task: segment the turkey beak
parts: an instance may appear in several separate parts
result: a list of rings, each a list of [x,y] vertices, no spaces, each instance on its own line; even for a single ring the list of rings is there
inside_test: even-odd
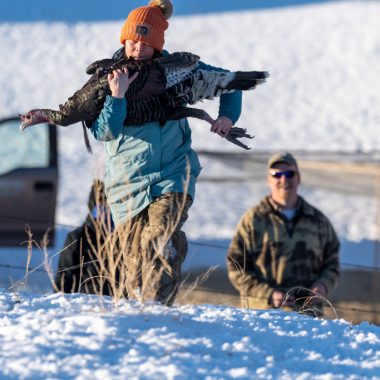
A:
[[[19,115],[20,119],[21,119],[21,123],[19,129],[20,132],[22,132],[28,127],[31,125],[32,117],[28,114],[26,115]]]

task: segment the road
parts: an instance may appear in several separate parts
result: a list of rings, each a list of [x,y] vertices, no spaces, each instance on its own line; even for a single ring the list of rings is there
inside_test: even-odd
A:
[[[331,155],[325,153],[313,154],[302,153],[297,155],[302,177],[302,182],[304,186],[316,188],[321,188],[348,194],[353,194],[373,196],[380,196],[380,162],[377,155],[373,156],[338,154]],[[255,153],[251,154],[203,152],[199,152],[200,156],[210,161],[212,163],[207,165],[206,164],[199,181],[242,182],[250,182],[265,181],[266,177],[266,163],[270,153]],[[229,168],[230,172],[228,176],[219,177],[214,175],[213,172],[224,172],[221,170],[215,170],[216,165],[222,165]]]

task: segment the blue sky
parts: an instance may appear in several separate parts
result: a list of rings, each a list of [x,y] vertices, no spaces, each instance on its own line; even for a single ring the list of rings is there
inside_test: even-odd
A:
[[[74,22],[79,21],[93,21],[123,19],[132,8],[148,4],[149,0],[113,0],[112,3],[101,0],[22,0],[15,1],[8,0],[2,0],[0,18],[0,22],[31,21],[40,21],[42,20]],[[189,1],[185,0],[173,0],[176,15],[188,15],[200,13],[205,13],[220,12],[249,9],[261,9],[319,3],[331,2],[335,0],[220,0],[216,1],[194,0]]]

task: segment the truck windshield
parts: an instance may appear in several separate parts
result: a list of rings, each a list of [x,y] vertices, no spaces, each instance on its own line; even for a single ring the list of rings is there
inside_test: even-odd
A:
[[[49,140],[49,126],[47,123],[34,126],[21,133],[19,131],[20,121],[13,119],[14,120],[4,121],[0,124],[0,175],[3,175],[15,169],[24,168],[45,168],[49,167],[49,151],[50,147]]]

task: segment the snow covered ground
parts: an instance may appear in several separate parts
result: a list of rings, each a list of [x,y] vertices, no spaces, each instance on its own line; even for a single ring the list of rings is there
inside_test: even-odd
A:
[[[217,379],[231,378],[334,379],[380,379],[380,329],[365,323],[355,326],[341,320],[322,321],[278,311],[262,312],[212,306],[186,306],[170,309],[159,306],[125,302],[115,309],[109,300],[86,296],[42,295],[1,291],[0,296],[0,378],[92,378]],[[238,124],[254,133],[252,161],[256,152],[280,150],[324,151],[353,153],[377,153],[380,141],[380,35],[378,25],[380,6],[379,1],[352,1],[315,2],[295,7],[291,2],[281,1],[289,6],[191,16],[179,15],[173,17],[166,37],[166,48],[171,51],[185,50],[199,54],[205,62],[235,70],[268,70],[272,75],[266,84],[244,96],[243,112]],[[32,108],[55,108],[83,84],[87,77],[84,70],[92,61],[109,56],[118,48],[118,36],[121,24],[128,11],[125,1],[117,0],[114,6],[126,8],[119,20],[97,21],[96,13],[106,14],[104,7],[92,8],[88,0],[81,0],[82,10],[91,9],[92,18],[70,17],[69,3],[58,2],[55,11],[68,17],[59,21],[41,18],[37,22],[26,21],[28,14],[36,14],[35,1],[19,1],[22,18],[0,20],[0,118],[14,115]],[[185,229],[192,244],[187,266],[216,264],[224,265],[225,250],[196,244],[206,242],[214,246],[226,247],[242,212],[258,201],[267,191],[263,181],[251,183],[199,183],[197,197]],[[301,193],[331,219],[343,243],[342,260],[357,264],[375,266],[374,241],[379,238],[378,215],[379,201],[374,194],[354,195],[305,186]],[[89,156],[84,148],[81,127],[73,126],[59,129],[60,181],[57,221],[59,228],[57,243],[50,255],[56,254],[63,241],[67,226],[77,226],[85,217],[88,192],[93,178],[102,176],[102,145],[92,140],[96,155]],[[206,123],[192,120],[194,146],[196,150],[240,151],[235,147],[209,132]],[[25,266],[25,251],[1,249],[1,264]],[[208,158],[202,157],[203,172],[219,176],[230,175],[233,168],[216,165]],[[46,276],[37,271],[31,276],[28,291],[50,291]],[[201,106],[214,115],[217,111],[216,103],[206,102]],[[1,277],[17,273],[0,267]],[[31,261],[36,267],[40,259],[36,254]],[[39,0],[39,5],[47,3],[50,10],[52,2]],[[5,10],[12,8],[12,2],[7,0]],[[19,269],[16,279],[23,277]]]
[[[203,379],[378,379],[380,375],[380,328],[365,323],[354,327],[344,320],[323,321],[280,311],[259,311],[202,305],[167,308],[157,305],[122,302],[116,307],[107,299],[102,302],[95,296],[72,295],[68,296],[57,295],[37,296],[0,292],[1,337],[0,378],[37,379]]]

